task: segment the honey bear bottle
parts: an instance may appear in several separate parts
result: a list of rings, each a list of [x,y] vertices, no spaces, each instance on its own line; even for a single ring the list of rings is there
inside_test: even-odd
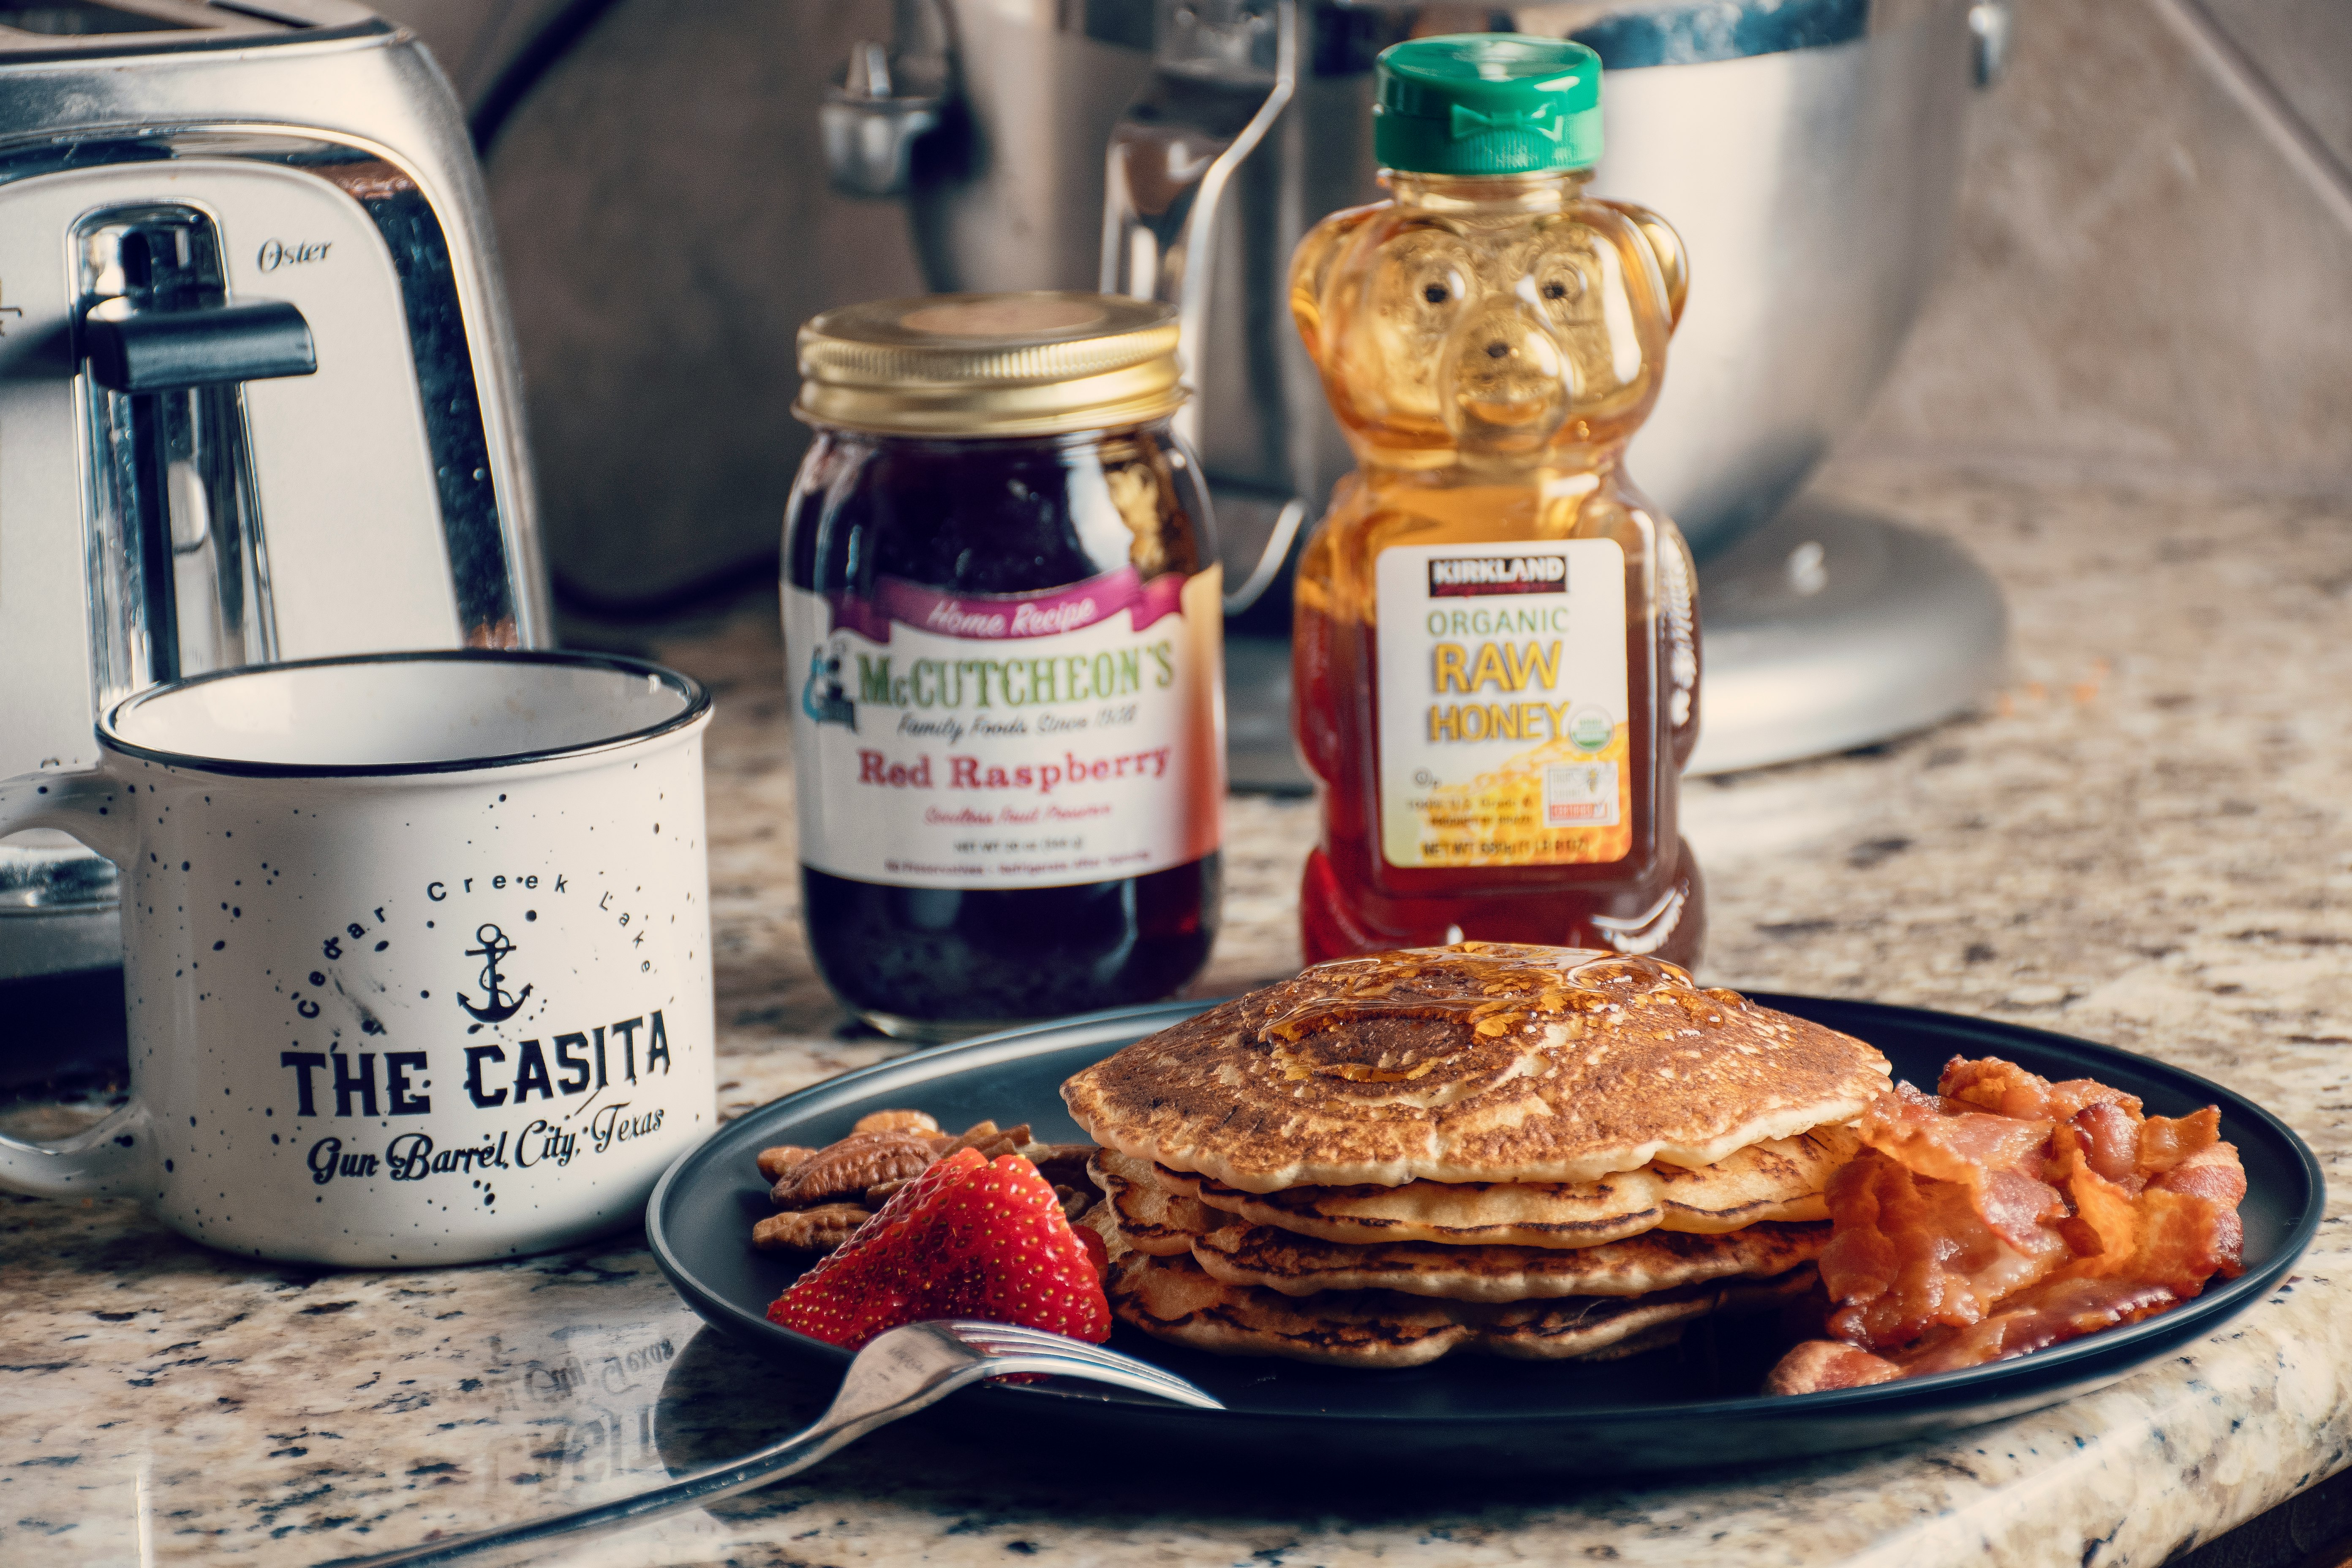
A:
[[[1703,884],[1677,826],[1677,776],[1697,737],[1699,670],[1694,563],[1676,526],[1641,496],[1623,470],[1624,448],[1656,400],[1686,275],[1680,240],[1654,213],[1582,194],[1601,151],[1600,62],[1591,50],[1569,41],[1488,33],[1414,39],[1380,57],[1373,143],[1391,200],[1328,216],[1302,241],[1292,266],[1292,310],[1356,457],[1297,574],[1293,730],[1319,786],[1323,833],[1303,879],[1301,915],[1306,960],[1469,939],[1558,943],[1696,963],[1704,932]]]

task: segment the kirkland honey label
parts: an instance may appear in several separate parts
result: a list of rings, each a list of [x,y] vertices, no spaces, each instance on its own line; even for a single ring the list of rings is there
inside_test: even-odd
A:
[[[826,595],[787,585],[783,611],[788,671],[797,695],[792,740],[803,863],[835,875],[901,887],[974,889],[1062,886],[1130,877],[1193,861],[1219,847],[1223,776],[1216,716],[1221,696],[1222,589],[1219,571],[1141,580],[1131,566],[1062,588],[1023,595],[952,595],[893,578],[877,579],[869,596]]]
[[[1624,556],[1614,541],[1579,541],[1387,548],[1377,556],[1381,834],[1385,861],[1407,869],[1606,862],[1624,858],[1632,843]]]

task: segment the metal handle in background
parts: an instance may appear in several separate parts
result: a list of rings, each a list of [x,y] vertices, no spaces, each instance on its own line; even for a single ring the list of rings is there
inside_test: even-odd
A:
[[[1227,616],[1239,616],[1252,608],[1272,587],[1288,561],[1294,543],[1308,518],[1309,505],[1303,498],[1292,498],[1284,503],[1257,562],[1243,582],[1223,595],[1223,610]]]
[[[74,321],[91,506],[93,683],[99,710],[153,682],[276,658],[276,618],[243,383],[314,374],[318,363],[311,330],[299,308],[284,300],[229,301],[221,236],[213,215],[185,203],[134,203],[88,213],[74,227],[79,297]]]
[[[317,357],[311,330],[298,307],[285,301],[257,300],[178,310],[136,310],[112,314],[95,309],[80,323],[80,347],[93,378],[104,388],[121,394],[151,394],[316,374]]]
[[[855,45],[819,109],[819,128],[828,174],[835,189],[854,196],[882,197],[904,195],[910,184],[917,143],[941,125],[948,100],[948,72],[944,55],[907,53],[896,56],[882,43],[863,39]]]
[[[1274,47],[1270,78],[1252,58],[1252,32],[1266,13],[1265,0],[1193,0],[1177,6],[1162,1],[1157,23],[1154,78],[1112,132],[1108,147],[1100,281],[1102,291],[1161,300],[1178,307],[1180,365],[1197,385],[1208,304],[1215,216],[1232,174],[1259,143],[1295,92],[1297,74],[1297,0],[1273,0]],[[1175,416],[1176,431],[1188,444],[1197,437],[1199,416],[1195,401]],[[1267,88],[1253,105],[1236,94],[1253,92],[1261,80]]]

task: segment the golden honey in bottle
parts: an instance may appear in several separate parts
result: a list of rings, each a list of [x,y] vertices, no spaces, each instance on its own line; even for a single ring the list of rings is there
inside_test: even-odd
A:
[[[1296,593],[1294,731],[1319,786],[1323,832],[1303,879],[1301,914],[1306,960],[1467,939],[1556,943],[1695,963],[1705,931],[1696,863],[1677,834],[1677,774],[1696,740],[1698,675],[1694,563],[1675,525],[1643,498],[1623,471],[1624,449],[1656,400],[1685,274],[1679,239],[1654,213],[1583,194],[1601,149],[1600,64],[1591,50],[1564,40],[1483,33],[1409,40],[1380,57],[1373,142],[1391,200],[1328,216],[1304,239],[1292,265],[1293,313],[1358,460],[1304,556]]]

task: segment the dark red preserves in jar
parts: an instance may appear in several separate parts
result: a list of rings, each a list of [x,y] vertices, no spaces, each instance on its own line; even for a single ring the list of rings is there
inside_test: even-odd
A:
[[[820,315],[802,331],[800,415],[817,429],[788,507],[782,588],[805,928],[820,974],[851,1008],[890,1034],[922,1039],[1166,996],[1199,973],[1218,926],[1223,788],[1221,586],[1197,466],[1169,426],[1181,400],[1173,312],[1147,301],[1071,292],[884,300]]]

